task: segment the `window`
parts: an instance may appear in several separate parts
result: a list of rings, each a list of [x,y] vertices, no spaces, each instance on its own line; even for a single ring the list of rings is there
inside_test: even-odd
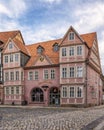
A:
[[[29,80],[33,80],[33,72],[29,72]]]
[[[34,74],[35,78],[34,76],[35,80],[38,80],[38,71],[35,71],[35,76]]]
[[[9,87],[6,87],[6,94],[9,94]]]
[[[69,51],[69,55],[72,56],[74,56],[74,47],[70,47]]]
[[[9,44],[9,49],[12,49],[13,47],[13,45],[11,41]]]
[[[15,61],[18,61],[18,54],[15,54]]]
[[[66,48],[62,48],[62,56],[66,56]]]
[[[51,79],[55,79],[55,70],[53,70],[55,69],[51,70]]]
[[[74,32],[70,32],[69,36],[69,40],[74,40]]]
[[[5,56],[5,63],[8,63],[8,56]]]
[[[16,80],[19,80],[19,71],[16,71]]]
[[[82,55],[82,46],[77,46],[77,55]]]
[[[43,47],[39,46],[38,45],[37,51],[40,55],[43,51]]]
[[[83,70],[82,66],[78,66],[77,69],[77,77],[83,77]]]
[[[56,53],[59,49],[59,47],[57,43],[55,45],[54,43],[53,49]]]
[[[49,70],[44,70],[44,79],[48,79],[49,78],[48,71]]]
[[[11,87],[11,94],[14,94],[14,87]]]
[[[70,70],[69,77],[74,77],[74,67],[70,67]]]
[[[12,80],[13,82],[14,78],[14,72],[10,72],[10,80]]]
[[[70,96],[71,97],[75,97],[75,94],[74,87],[70,87],[70,94],[69,92]]]
[[[13,62],[13,54],[10,54],[10,62]]]
[[[67,97],[67,87],[63,87],[62,93],[62,97]]]
[[[67,78],[67,68],[62,68],[62,78]]]
[[[24,75],[23,74],[25,73],[21,72],[21,78],[22,82],[24,79]]]
[[[9,79],[9,73],[7,72],[5,72],[5,81],[8,81]]]
[[[82,87],[77,87],[77,97],[82,97]]]
[[[19,86],[17,86],[16,89],[16,94],[19,94]]]

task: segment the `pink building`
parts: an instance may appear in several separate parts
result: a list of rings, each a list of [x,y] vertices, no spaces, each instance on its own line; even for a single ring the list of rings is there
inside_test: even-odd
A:
[[[1,99],[4,104],[10,104],[14,103],[16,104],[20,104],[24,101],[27,101],[28,105],[40,105],[47,106],[51,105],[53,106],[57,105],[64,106],[81,106],[100,105],[102,102],[102,78],[101,80],[102,73],[100,61],[98,45],[97,36],[96,32],[81,35],[77,33],[75,29],[71,26],[66,33],[63,38],[60,39],[37,43],[29,45],[25,45],[24,41],[20,32],[21,31],[3,32],[0,33],[0,41],[2,42],[1,47],[1,53],[2,57],[1,60],[1,64],[3,64],[3,69],[1,75],[3,75],[2,90]]]

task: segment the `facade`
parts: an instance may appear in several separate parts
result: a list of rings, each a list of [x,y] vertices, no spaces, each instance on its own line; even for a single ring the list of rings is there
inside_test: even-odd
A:
[[[73,27],[71,26],[66,33],[63,38],[34,44],[29,45],[25,45],[22,35],[20,31],[2,32],[0,33],[1,49],[1,77],[2,81],[0,87],[0,97],[3,104],[20,104],[25,101],[30,105],[39,105],[46,106],[50,105],[55,106],[55,105],[66,106],[81,106],[100,105],[102,102],[102,73],[100,61],[98,45],[97,36],[96,32],[79,35]]]

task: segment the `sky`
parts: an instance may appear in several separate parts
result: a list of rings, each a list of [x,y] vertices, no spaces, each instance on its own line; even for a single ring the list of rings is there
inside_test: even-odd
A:
[[[53,39],[62,38],[67,31],[70,26],[73,26],[75,29],[79,34],[83,34],[91,32],[97,32],[97,34],[99,46],[100,55],[102,67],[104,68],[104,40],[104,0],[0,0],[0,31],[20,30],[23,36],[24,40],[26,44],[30,44],[42,41],[52,40]]]

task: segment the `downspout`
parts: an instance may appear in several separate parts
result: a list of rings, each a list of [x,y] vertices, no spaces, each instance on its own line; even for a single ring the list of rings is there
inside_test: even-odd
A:
[[[89,60],[87,58],[85,64],[86,62],[85,66],[86,64],[86,70],[85,83],[85,106],[86,108],[88,104],[87,103],[87,96],[88,98],[87,93],[88,93],[87,90],[87,81],[88,83],[87,74],[87,68],[88,62]]]

